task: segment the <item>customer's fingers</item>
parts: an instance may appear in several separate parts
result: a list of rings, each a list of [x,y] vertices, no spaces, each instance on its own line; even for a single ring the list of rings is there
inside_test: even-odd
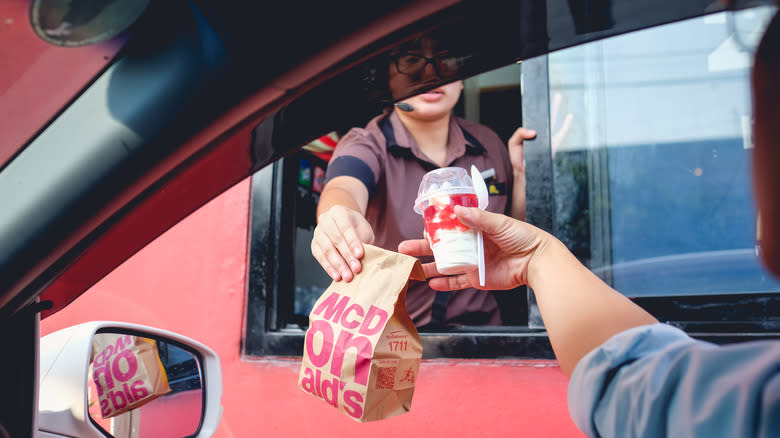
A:
[[[400,242],[398,246],[398,252],[404,254],[416,257],[423,256],[427,256],[434,255],[427,240],[423,239],[417,239],[415,240],[408,240]]]

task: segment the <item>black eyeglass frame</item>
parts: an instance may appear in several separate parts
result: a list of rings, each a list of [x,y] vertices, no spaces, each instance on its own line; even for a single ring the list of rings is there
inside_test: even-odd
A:
[[[429,57],[419,54],[407,53],[403,53],[393,57],[393,61],[399,74],[410,75],[414,75],[424,70],[429,63],[433,66],[437,76],[442,76],[441,68],[444,60],[453,61],[457,64],[457,57],[450,54],[443,55],[436,55],[433,57]],[[426,60],[421,66],[414,69],[414,71],[402,71],[399,61],[404,57],[416,57]]]

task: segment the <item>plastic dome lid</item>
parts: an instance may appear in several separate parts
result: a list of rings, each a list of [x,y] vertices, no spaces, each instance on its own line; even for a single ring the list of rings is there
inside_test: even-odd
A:
[[[454,194],[463,194],[465,193],[476,194],[472,184],[472,180],[465,169],[458,167],[446,167],[433,170],[424,175],[419,187],[418,194],[414,204],[414,211],[422,215],[427,202],[432,198],[442,196],[448,196]]]

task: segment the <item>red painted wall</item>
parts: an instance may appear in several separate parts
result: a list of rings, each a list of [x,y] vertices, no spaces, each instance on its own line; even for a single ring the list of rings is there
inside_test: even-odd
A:
[[[554,361],[488,360],[425,360],[421,366],[411,412],[388,420],[361,424],[296,387],[300,358],[269,358],[261,360],[242,360],[239,353],[246,296],[247,244],[250,187],[247,179],[202,208],[143,249],[63,310],[41,322],[41,335],[88,320],[111,320],[133,322],[177,332],[210,346],[221,358],[223,374],[223,417],[216,436],[222,438],[268,436],[302,437],[306,436],[373,437],[397,436],[454,437],[583,437],[570,420],[566,405],[567,380]]]

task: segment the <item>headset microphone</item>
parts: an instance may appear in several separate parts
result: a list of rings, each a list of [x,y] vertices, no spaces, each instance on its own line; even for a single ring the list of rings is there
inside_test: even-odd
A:
[[[400,110],[406,112],[410,112],[414,111],[414,107],[410,104],[403,102],[399,102],[401,103],[396,103],[395,106]]]

